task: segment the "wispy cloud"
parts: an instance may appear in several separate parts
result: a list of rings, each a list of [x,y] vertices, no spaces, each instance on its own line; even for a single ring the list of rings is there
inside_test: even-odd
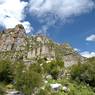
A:
[[[74,48],[75,51],[80,52],[80,49],[76,48]]]
[[[88,12],[94,8],[95,4],[93,0],[30,0],[30,9],[29,9],[31,14],[35,15],[39,17],[42,17],[47,16],[51,14],[63,19],[65,19],[74,15],[74,16],[79,15],[83,13]]]
[[[26,32],[30,32],[32,30],[28,30],[31,29],[31,26],[29,22],[28,21],[24,21],[25,16],[24,12],[24,8],[28,5],[28,2],[26,2],[18,0],[0,0],[0,25],[2,25],[7,28],[11,28],[15,26],[17,24],[23,24],[25,26],[26,30]]]
[[[92,0],[29,0],[29,6],[28,4],[29,9],[28,10],[31,15],[32,17],[32,15],[38,17],[36,18],[41,19],[39,20],[45,23],[45,24],[48,28],[53,25],[55,25],[55,23],[59,20],[60,20],[62,24],[67,22],[70,18],[76,16],[81,15],[81,14],[90,12],[91,10],[95,8],[95,2]],[[42,30],[40,29],[42,31],[43,31],[43,27]],[[53,24],[52,22],[53,20]],[[48,22],[48,26],[47,24]]]
[[[85,57],[90,58],[91,57],[95,57],[95,52],[83,51],[85,52],[81,52],[80,54]]]
[[[91,11],[95,6],[95,2],[92,0],[26,0],[28,2],[25,2],[25,0],[4,0],[0,0],[0,25],[2,25],[6,27],[6,28],[13,27],[17,24],[21,23],[22,24],[23,24],[26,29],[27,32],[30,32],[31,30],[31,23],[29,21],[25,21],[25,19],[26,13],[24,9],[26,8],[28,13],[30,13],[32,17],[34,15],[39,18],[40,18],[40,21],[45,22],[47,27],[46,31],[47,29],[48,31],[48,27],[50,27],[50,26],[55,24],[59,18],[60,19],[64,21],[63,22],[68,18],[73,16],[82,15],[80,14],[85,13]],[[42,28],[43,30],[43,27]]]
[[[89,36],[86,38],[86,41],[95,41],[95,34],[93,34]]]

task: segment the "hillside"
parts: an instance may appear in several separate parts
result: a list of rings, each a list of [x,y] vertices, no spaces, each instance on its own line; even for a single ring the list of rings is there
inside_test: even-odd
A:
[[[62,44],[58,44],[52,41],[52,40],[45,36],[41,34],[40,34],[33,36],[27,36],[27,35],[23,26],[19,24],[20,25],[16,25],[16,27],[11,29],[7,29],[1,32],[0,33],[0,57],[1,59],[5,59],[7,58],[13,60],[13,61],[22,60],[27,64],[33,63],[36,58],[44,58],[47,62],[52,60],[59,59],[64,61],[64,63],[65,67],[72,66],[70,65],[76,64],[80,62],[82,62],[86,59],[85,58],[81,56],[78,52],[74,51],[74,49],[67,43]]]
[[[0,95],[49,95],[95,95],[95,68],[95,58],[88,59],[83,57],[71,47],[68,43],[60,44],[56,43],[47,37],[42,34],[38,34],[34,36],[28,36],[25,31],[24,27],[19,24],[14,28],[7,29],[1,32],[0,33]]]

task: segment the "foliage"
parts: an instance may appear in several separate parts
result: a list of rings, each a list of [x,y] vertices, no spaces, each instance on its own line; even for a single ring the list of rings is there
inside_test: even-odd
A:
[[[50,90],[49,92],[46,88],[45,90],[41,89],[36,95],[51,95]]]
[[[24,74],[23,74],[25,70],[25,67],[23,63],[17,62],[16,64],[15,62],[15,67],[14,74],[15,74],[14,78],[14,82],[16,89],[21,90],[22,88],[21,87],[23,86],[22,81],[23,83]]]
[[[13,78],[12,64],[9,60],[1,60],[0,63],[0,82],[4,82],[8,83],[12,82]]]
[[[44,62],[46,61],[42,59],[37,60],[34,64],[27,65],[27,66],[21,61],[17,62],[14,64],[7,60],[1,60],[0,63],[0,81],[4,84],[3,81],[9,83],[9,85],[6,87],[10,87],[10,83],[10,81],[14,88],[15,85],[15,89],[22,92],[25,95],[33,95],[31,94],[38,95],[95,95],[95,92],[91,89],[93,88],[94,90],[95,84],[95,59],[94,58],[88,59],[88,61],[84,64],[80,64],[80,63],[71,67],[71,79],[67,79],[65,75],[63,78],[58,79],[58,78],[60,74],[64,69],[64,62],[60,60],[54,60],[48,63]],[[68,85],[66,86],[70,89],[69,90],[68,92],[64,92],[61,88],[59,91],[55,92],[50,88],[50,84],[52,84],[53,83],[59,83],[63,85],[61,86]],[[46,80],[44,76],[47,74],[51,74],[53,78],[54,79],[47,79],[48,82],[46,83],[43,82],[43,80]],[[0,83],[0,95],[4,95],[4,86],[3,87]],[[40,88],[43,87],[44,87],[44,89]],[[35,93],[36,92],[38,93]]]
[[[0,95],[5,95],[5,93],[2,85],[0,83]]]
[[[77,82],[73,82],[69,84],[70,92],[69,90],[68,95],[94,95],[94,92],[90,89],[92,88],[85,86],[87,85],[76,83]]]
[[[63,68],[64,66],[64,62],[60,61],[56,61],[58,60],[54,61],[56,60],[50,62],[46,64],[45,63],[44,69],[48,74],[52,75],[53,79],[57,79],[59,74]]]
[[[37,73],[39,72],[39,67],[35,65],[36,66],[32,65],[29,67],[25,68],[23,64],[18,64],[17,68],[16,69],[15,81],[15,85],[16,89],[20,90],[21,91],[26,95],[31,95],[31,93],[33,93],[36,87],[37,89],[41,84],[42,78],[40,74],[41,73]]]
[[[75,80],[79,82],[82,82],[88,84],[93,87],[95,87],[95,58],[92,58],[88,59],[88,61],[86,63],[82,64],[74,65],[71,70],[71,77],[74,81]]]
[[[36,95],[95,95],[95,94],[91,88],[90,87],[83,84],[82,83],[80,84],[76,82],[71,80],[67,80],[66,78],[62,78],[64,79],[54,80],[55,81],[51,80],[51,82],[46,85],[45,89],[41,89],[39,93]],[[63,89],[62,91],[62,87],[60,90],[56,91],[55,91],[52,89],[51,89],[49,85],[52,83],[57,83],[55,82],[60,83],[63,85],[61,86],[66,86],[67,85],[68,90],[66,93]],[[49,90],[48,88],[49,86]]]

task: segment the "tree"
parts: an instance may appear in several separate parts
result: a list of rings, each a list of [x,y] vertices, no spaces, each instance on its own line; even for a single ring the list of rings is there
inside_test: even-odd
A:
[[[1,81],[8,83],[12,82],[13,78],[13,72],[12,65],[11,61],[7,60],[1,60],[0,63],[0,81],[3,82]]]
[[[63,61],[55,60],[53,61],[52,61],[44,65],[44,69],[46,73],[47,71],[47,73],[52,75],[53,79],[57,79],[59,74],[64,67],[64,62]]]
[[[14,80],[15,88],[18,90],[22,91],[23,83],[22,83],[25,75],[24,74],[25,70],[25,66],[22,62],[18,62],[13,65],[15,65],[14,68],[15,66],[14,70],[15,68],[14,73],[15,77],[14,75]]]
[[[5,95],[5,93],[2,87],[0,85],[0,95]]]
[[[79,82],[82,82],[88,84],[93,87],[95,87],[95,58],[91,58],[87,60],[88,61],[83,64],[79,64],[72,66],[71,71],[71,77],[74,81],[75,80]]]
[[[26,66],[25,68],[23,64],[18,64],[17,68],[16,69],[16,74],[15,78],[16,84],[15,82],[16,89],[17,89],[24,93],[24,95],[32,95],[30,94],[35,93],[35,89],[38,88],[39,88],[40,84],[41,86],[42,80],[42,76],[39,72],[38,74],[39,68],[39,67],[35,65],[33,65],[33,64],[28,67]]]

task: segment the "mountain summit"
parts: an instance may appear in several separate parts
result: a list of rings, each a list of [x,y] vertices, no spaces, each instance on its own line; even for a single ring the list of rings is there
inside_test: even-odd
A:
[[[79,62],[84,60],[84,57],[83,57],[78,53],[75,51],[74,50],[68,43],[64,43],[63,45],[59,44],[56,43],[51,40],[47,37],[43,35],[39,34],[34,36],[28,36],[25,31],[24,27],[21,25],[19,24],[14,27],[16,28],[13,28],[7,29],[1,32],[0,33],[0,58],[3,59],[7,58],[12,60],[14,61],[19,60],[23,60],[26,64],[31,63],[29,64],[34,63],[32,62],[38,58],[43,58],[48,62],[52,60],[59,59],[64,61],[65,68],[66,67],[71,66],[71,65],[79,63]]]
[[[17,27],[10,29],[4,30],[4,31],[0,33],[0,49],[1,53],[3,51],[9,51],[14,50],[15,51],[24,50],[24,45],[25,47],[27,43],[25,39],[26,39],[26,35],[24,27],[22,25],[18,24],[18,25],[15,26]]]

